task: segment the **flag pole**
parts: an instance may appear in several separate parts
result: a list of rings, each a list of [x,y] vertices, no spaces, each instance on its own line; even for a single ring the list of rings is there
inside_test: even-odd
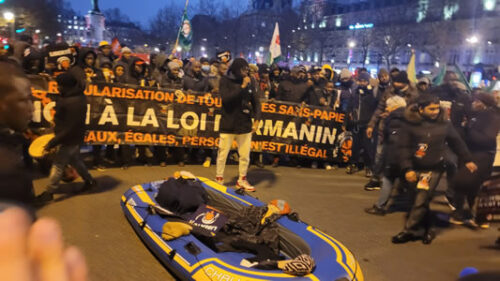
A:
[[[189,0],[186,0],[185,5],[185,7],[182,16],[181,21],[181,25],[180,25],[176,40],[174,47],[172,51],[172,54],[175,54],[179,41],[180,34],[182,30],[183,24],[182,20],[183,20],[184,15],[187,11],[187,7],[188,7]]]

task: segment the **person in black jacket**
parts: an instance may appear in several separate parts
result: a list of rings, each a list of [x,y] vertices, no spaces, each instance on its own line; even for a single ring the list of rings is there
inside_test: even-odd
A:
[[[389,114],[384,120],[384,127],[383,136],[385,140],[382,149],[383,168],[382,187],[377,202],[370,208],[365,209],[365,212],[376,215],[385,215],[386,211],[386,207],[396,180],[403,179],[399,163],[399,158],[397,152],[400,132],[405,124],[404,111],[405,113],[406,102],[404,98],[399,96],[392,96],[387,101],[387,111]]]
[[[434,234],[431,229],[429,213],[429,205],[434,191],[439,183],[444,167],[444,152],[447,144],[459,157],[471,173],[476,172],[477,166],[471,160],[471,156],[464,142],[453,127],[451,123],[445,120],[445,112],[441,110],[439,98],[433,95],[425,94],[418,97],[415,104],[408,106],[405,114],[406,124],[401,131],[399,143],[400,147],[399,151],[401,168],[405,174],[405,178],[410,185],[410,191],[415,192],[414,202],[406,220],[404,230],[392,238],[392,243],[404,243],[421,238],[426,245],[433,240]]]
[[[352,98],[349,102],[347,126],[349,131],[353,131],[353,155],[350,159],[346,172],[350,174],[354,173],[359,168],[360,156],[360,152],[363,152],[362,156],[367,178],[372,176],[372,166],[375,153],[376,144],[372,138],[368,138],[365,133],[369,121],[377,106],[377,102],[374,94],[373,87],[369,85],[371,76],[366,72],[361,72],[358,76],[356,89],[353,92]]]
[[[81,90],[75,77],[69,73],[63,73],[57,77],[60,95],[61,95],[57,102],[56,109],[56,113],[54,117],[55,128],[54,129],[55,136],[44,149],[48,151],[57,147],[58,148],[50,175],[49,184],[46,190],[36,198],[40,202],[47,202],[51,201],[61,179],[62,179],[64,169],[69,163],[77,172],[84,179],[85,183],[81,191],[85,191],[90,189],[96,185],[96,182],[88,171],[80,156],[80,146],[83,142],[86,129],[85,123],[87,106],[86,98],[82,90]]]
[[[478,165],[478,171],[474,173],[470,173],[467,169],[460,168],[451,183],[455,192],[454,201],[456,209],[450,218],[450,222],[456,224],[461,224],[466,223],[473,226],[477,226],[471,214],[464,213],[464,204],[466,199],[470,210],[474,210],[474,204],[481,185],[491,174],[496,150],[496,141],[498,133],[500,129],[500,111],[496,105],[496,101],[492,95],[484,92],[480,92],[475,95],[472,104],[472,111],[465,127],[465,141],[472,155],[472,159]]]
[[[183,90],[189,90],[197,92],[201,92],[206,93],[209,89],[209,85],[207,77],[203,76],[202,69],[201,70],[202,65],[201,65],[200,61],[195,61],[188,65],[187,68],[186,74],[183,78]]]
[[[233,61],[230,67],[227,75],[221,78],[220,83],[220,93],[222,100],[222,115],[220,123],[220,135],[219,148],[217,157],[216,178],[217,182],[223,184],[225,179],[223,177],[227,156],[235,139],[237,143],[239,155],[239,177],[236,186],[247,191],[255,191],[255,187],[249,184],[246,177],[250,159],[250,153],[252,133],[256,131],[258,123],[261,118],[261,105],[254,87],[248,74],[249,70],[249,66],[246,60],[238,58]]]
[[[276,99],[280,101],[286,101],[296,103],[301,103],[307,101],[307,93],[310,86],[308,83],[300,79],[301,74],[305,74],[304,70],[297,66],[292,68],[291,72],[289,77],[283,81],[279,83]]]
[[[33,206],[34,200],[34,194],[32,180],[32,172],[23,160],[23,153],[22,148],[24,139],[21,133],[27,129],[28,125],[32,118],[33,110],[33,106],[31,98],[30,83],[19,66],[12,63],[4,62],[0,62],[0,180],[0,200],[13,202],[23,204],[28,207]]]

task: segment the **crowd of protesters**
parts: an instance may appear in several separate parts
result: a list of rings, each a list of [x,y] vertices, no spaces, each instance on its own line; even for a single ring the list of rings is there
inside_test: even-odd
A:
[[[390,211],[392,193],[405,194],[412,198],[408,217],[402,232],[392,238],[395,244],[420,239],[429,244],[434,237],[429,216],[429,204],[442,176],[446,172],[447,186],[446,197],[452,210],[449,222],[480,227],[484,223],[476,220],[471,212],[480,186],[491,175],[496,146],[496,140],[500,127],[500,113],[495,95],[476,89],[470,93],[454,72],[446,73],[443,84],[434,86],[428,77],[421,76],[416,83],[411,82],[407,72],[396,68],[379,70],[377,77],[372,77],[365,68],[358,68],[354,74],[346,68],[336,71],[330,66],[286,66],[259,64],[250,64],[241,58],[233,59],[228,51],[218,53],[214,59],[190,57],[183,59],[163,53],[151,54],[149,62],[135,56],[130,48],[122,47],[117,57],[108,42],[102,41],[96,49],[58,44],[72,51],[68,56],[59,56],[55,62],[48,59],[48,51],[31,46],[28,42],[19,42],[4,56],[19,63],[27,74],[36,74],[56,79],[69,94],[78,93],[82,96],[87,82],[119,83],[206,93],[222,96],[221,143],[217,152],[213,150],[158,146],[131,146],[127,145],[101,147],[97,145],[92,147],[93,166],[100,171],[117,162],[125,169],[136,161],[145,165],[167,165],[168,155],[180,166],[184,166],[186,162],[210,167],[211,163],[217,162],[216,181],[223,183],[224,166],[234,139],[238,144],[238,152],[228,156],[240,164],[240,175],[237,185],[248,191],[256,190],[246,179],[246,172],[251,161],[259,167],[284,165],[322,167],[328,170],[339,168],[333,163],[321,162],[280,155],[273,156],[261,153],[250,153],[250,140],[256,125],[250,120],[259,120],[261,100],[275,100],[322,107],[342,112],[346,115],[342,130],[352,135],[352,155],[342,166],[349,175],[363,170],[368,180],[365,191],[380,190],[379,198],[372,207],[365,209],[368,214],[383,215]],[[61,144],[67,148],[64,157],[69,159],[86,181],[86,188],[96,183],[76,155],[75,149],[83,138],[83,131],[74,129],[83,123],[83,115],[75,116],[85,108],[73,107],[55,126],[68,137],[50,143],[50,148]],[[55,188],[68,161],[59,161],[51,173],[51,188]],[[50,192],[41,197],[43,201],[53,200]]]

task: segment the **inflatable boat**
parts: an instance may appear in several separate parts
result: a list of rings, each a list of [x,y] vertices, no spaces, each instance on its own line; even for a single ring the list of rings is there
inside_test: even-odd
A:
[[[161,238],[162,226],[168,221],[168,217],[154,211],[157,204],[155,199],[160,186],[165,181],[158,181],[135,186],[125,192],[121,199],[121,205],[125,215],[137,234],[160,261],[182,280],[226,280],[230,281],[287,280],[355,281],[364,281],[361,268],[351,252],[337,240],[322,231],[291,216],[283,216],[278,220],[281,255],[292,258],[300,254],[308,254],[314,259],[316,266],[311,273],[300,277],[287,274],[279,270],[261,270],[242,266],[242,260],[252,256],[248,253],[227,252],[217,253],[191,234],[167,241]],[[252,205],[257,206],[262,206],[266,204],[250,196],[219,184],[206,178],[197,177],[209,195],[211,201],[215,200],[231,208],[241,208]]]

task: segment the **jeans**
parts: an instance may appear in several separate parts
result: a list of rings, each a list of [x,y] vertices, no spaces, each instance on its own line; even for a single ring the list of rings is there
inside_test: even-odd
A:
[[[216,177],[223,177],[224,172],[226,163],[227,157],[234,141],[236,141],[238,147],[239,159],[239,174],[240,178],[246,176],[250,160],[251,141],[252,137],[252,133],[242,134],[229,134],[221,133],[220,136],[219,147],[217,156],[216,167]]]
[[[382,185],[379,196],[376,206],[380,208],[384,208],[389,200],[391,194],[394,186],[394,184],[397,178],[389,178],[385,176],[382,179]]]
[[[425,173],[430,173],[430,179],[428,182],[428,190],[418,188],[416,183],[410,183],[410,189],[414,194],[414,202],[406,220],[405,227],[405,231],[409,232],[418,237],[422,236],[430,229],[432,224],[429,209],[429,204],[432,199],[434,192],[438,185],[443,172],[441,171],[418,171],[417,174],[417,180],[419,180],[421,175]]]
[[[48,192],[54,192],[57,188],[61,179],[62,179],[65,167],[69,164],[75,169],[85,182],[89,182],[93,180],[87,169],[80,156],[80,147],[78,144],[70,145],[66,145],[62,144],[59,148],[57,152],[50,172],[49,181],[49,185],[47,189]]]

